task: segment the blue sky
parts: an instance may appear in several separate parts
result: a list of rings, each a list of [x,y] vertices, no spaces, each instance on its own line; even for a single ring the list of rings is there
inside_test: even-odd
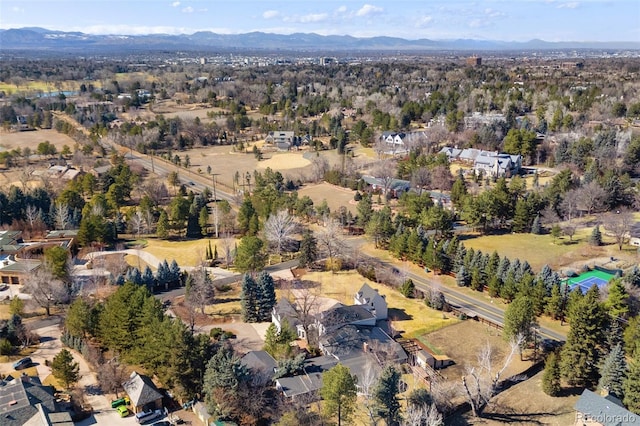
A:
[[[0,29],[36,26],[58,30],[103,34],[191,33],[204,30],[227,34],[260,31],[284,34],[299,32],[367,37],[383,35],[415,39],[423,38],[438,39],[466,38],[514,41],[522,41],[537,38],[550,41],[640,41],[640,0],[412,0],[361,1],[349,0],[335,1],[289,0],[283,1],[233,0],[1,0],[0,5]]]

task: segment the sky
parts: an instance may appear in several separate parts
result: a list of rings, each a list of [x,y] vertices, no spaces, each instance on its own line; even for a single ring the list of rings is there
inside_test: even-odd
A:
[[[466,38],[485,40],[520,41],[539,39],[550,41],[640,41],[640,0],[410,0],[341,0],[287,0],[283,1],[249,0],[1,0],[0,5],[0,28],[42,27],[53,30],[76,31],[92,34],[191,34],[198,31],[210,31],[226,34],[235,34],[256,31],[283,34],[300,32],[327,35],[351,35],[357,37],[390,36],[411,39],[427,38],[436,40]]]

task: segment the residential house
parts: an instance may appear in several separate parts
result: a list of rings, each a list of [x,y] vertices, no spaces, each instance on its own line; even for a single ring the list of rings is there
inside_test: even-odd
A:
[[[285,321],[289,324],[288,325],[297,331],[298,338],[306,339],[307,337],[301,323],[298,318],[298,314],[292,303],[287,298],[281,298],[274,307],[272,311],[272,321],[277,329],[278,333],[282,330],[282,326]]]
[[[520,170],[522,166],[522,157],[518,155],[500,154],[496,152],[481,151],[474,161],[474,170],[478,172],[482,171],[484,175],[498,177],[510,177],[516,175]]]
[[[576,411],[575,421],[574,426],[628,426],[640,424],[640,417],[625,409],[620,400],[611,395],[603,396],[597,394],[587,389],[585,389],[576,403],[574,407]]]
[[[0,381],[0,424],[4,426],[73,426],[73,422],[69,413],[61,410],[57,403],[51,386],[43,386],[38,377],[30,377],[25,375],[18,378],[8,377]]]
[[[389,179],[387,183],[382,179],[371,176],[365,175],[361,177],[367,185],[369,190],[375,193],[378,192],[382,194],[389,192],[391,196],[396,198],[400,197],[403,193],[409,191],[411,185],[409,181],[398,179]]]
[[[439,152],[439,154],[445,154],[450,162],[457,161],[462,151],[461,149],[449,147],[443,147]]]
[[[244,355],[240,360],[243,365],[257,373],[263,373],[268,374],[270,378],[275,371],[277,367],[277,363],[275,360],[268,352],[262,350],[260,351],[251,351]]]
[[[380,139],[384,147],[383,154],[394,155],[404,154],[409,153],[405,143],[407,135],[406,133],[385,131],[380,137]]]
[[[124,390],[129,397],[134,413],[138,413],[147,409],[161,409],[163,406],[162,402],[163,396],[153,383],[150,378],[144,375],[141,375],[134,371],[130,374],[130,379],[122,384]]]
[[[99,178],[103,176],[109,172],[112,168],[113,167],[110,163],[106,165],[94,167],[90,170],[90,173],[94,175],[95,177]]]
[[[290,150],[292,146],[296,146],[299,145],[298,140],[295,136],[293,131],[270,131],[265,139],[265,143],[271,144],[275,146],[282,151],[286,151]]]
[[[364,307],[359,305],[346,306],[342,304],[338,303],[331,308],[325,311],[320,313],[315,322],[314,326],[318,331],[318,335],[322,336],[332,331],[345,325],[376,326],[376,317],[368,310]]]
[[[354,304],[362,306],[370,312],[378,320],[386,320],[388,316],[388,308],[385,296],[380,294],[377,289],[371,287],[365,283],[355,295],[354,298]]]

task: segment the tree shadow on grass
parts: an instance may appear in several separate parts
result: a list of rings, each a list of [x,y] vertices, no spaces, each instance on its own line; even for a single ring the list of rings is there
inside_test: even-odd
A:
[[[411,320],[414,318],[412,316],[406,313],[404,309],[393,308],[389,308],[388,311],[388,318],[395,321],[406,321]]]

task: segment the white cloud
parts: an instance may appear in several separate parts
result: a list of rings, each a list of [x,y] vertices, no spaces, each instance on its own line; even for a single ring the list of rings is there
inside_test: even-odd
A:
[[[303,23],[316,22],[320,22],[325,20],[328,18],[328,14],[324,13],[321,13],[317,14],[311,14],[305,15],[299,18],[299,22]]]
[[[183,14],[184,13],[193,13],[194,11],[193,7],[189,6],[187,7],[186,7],[181,10]]]
[[[343,13],[347,12],[347,7],[343,5],[344,6],[340,6],[336,11],[338,13]]]
[[[383,8],[375,6],[368,4],[366,4],[356,12],[356,16],[360,16],[360,17],[383,12]]]
[[[11,11],[15,13],[23,13],[26,11],[22,8],[20,8],[16,6],[15,6],[11,8]]]
[[[565,8],[568,9],[575,9],[579,7],[580,3],[576,1],[572,1],[574,2],[562,3],[557,6],[555,6],[559,9]]]
[[[181,3],[178,1],[173,2],[171,5],[173,6],[171,7],[176,7],[180,6]]]
[[[415,26],[418,28],[422,28],[427,26],[433,21],[433,17],[431,16],[424,16],[417,19]]]
[[[274,10],[268,10],[264,12],[263,13],[262,15],[264,19],[272,19],[277,17],[281,14],[278,11]]]

